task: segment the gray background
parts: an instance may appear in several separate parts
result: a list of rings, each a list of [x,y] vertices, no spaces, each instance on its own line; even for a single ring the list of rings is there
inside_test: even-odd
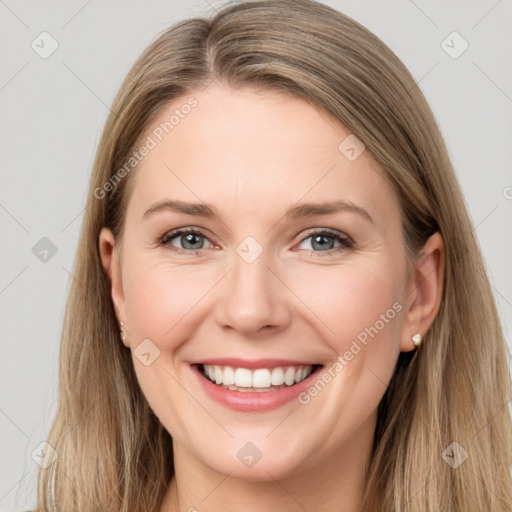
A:
[[[39,2],[0,0],[0,96],[1,176],[0,217],[2,240],[0,284],[1,319],[0,396],[0,511],[21,510],[34,505],[37,465],[30,455],[46,437],[55,408],[58,362],[58,346],[67,289],[84,208],[87,182],[99,136],[113,98],[130,65],[156,34],[184,17],[214,12],[222,3],[214,0],[172,1],[149,1],[75,0]],[[511,343],[512,299],[512,177],[511,173],[512,149],[512,1],[350,1],[332,0],[324,2],[355,18],[383,39],[408,66],[430,103],[440,125],[462,187],[490,275],[507,339]],[[441,43],[455,30],[468,42],[469,48],[456,59],[447,54]],[[38,35],[46,30],[60,46],[45,60],[31,47],[33,41],[42,46]],[[32,251],[43,236],[51,240],[58,252],[48,254],[44,263]],[[463,42],[452,37],[445,42],[454,53],[460,51]]]

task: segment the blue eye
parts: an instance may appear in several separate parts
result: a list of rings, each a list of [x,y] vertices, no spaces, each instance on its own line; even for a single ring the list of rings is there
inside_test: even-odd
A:
[[[204,232],[198,228],[182,228],[165,234],[159,241],[160,246],[166,246],[178,253],[192,255],[198,254],[200,250],[205,249],[205,241],[209,240]],[[354,244],[351,238],[337,231],[329,229],[324,229],[311,232],[308,236],[302,239],[301,244],[311,239],[311,249],[305,249],[311,252],[317,253],[321,256],[330,254],[352,248]],[[174,242],[175,239],[180,245],[176,246]],[[334,246],[338,243],[337,247]]]
[[[301,244],[302,244],[307,240],[312,239],[310,244],[314,251],[312,252],[328,253],[337,252],[341,250],[345,250],[353,247],[353,242],[349,237],[333,230],[327,229],[323,229],[323,230],[310,233],[310,235],[302,239]],[[333,247],[336,242],[340,243],[338,247]]]
[[[196,228],[183,228],[164,235],[160,242],[162,245],[175,247],[175,245],[171,243],[171,240],[176,239],[180,241],[183,245],[174,250],[180,252],[185,252],[194,254],[197,251],[204,248],[204,240],[207,240],[205,234],[200,230]]]

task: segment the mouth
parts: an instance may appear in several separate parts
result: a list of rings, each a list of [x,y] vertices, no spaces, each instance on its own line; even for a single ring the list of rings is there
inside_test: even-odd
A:
[[[239,367],[227,365],[209,364],[197,364],[197,368],[201,376],[213,384],[221,388],[235,392],[246,393],[270,393],[278,391],[284,388],[291,388],[308,379],[324,365],[317,364],[300,364],[269,367],[253,368]]]
[[[310,387],[319,376],[325,365],[314,362],[273,358],[259,359],[245,359],[229,358],[213,358],[189,362],[189,366],[198,382],[205,396],[227,408],[241,412],[266,412],[294,402],[300,394]]]

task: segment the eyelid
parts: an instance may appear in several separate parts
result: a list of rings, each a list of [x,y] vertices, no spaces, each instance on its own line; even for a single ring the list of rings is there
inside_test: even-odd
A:
[[[348,243],[352,244],[354,243],[351,237],[345,233],[331,228],[313,228],[309,231],[308,231],[301,241],[302,242],[308,238],[315,234],[327,234],[335,238],[338,237],[342,239]]]
[[[301,244],[306,240],[310,238],[314,235],[320,236],[325,235],[339,242],[340,246],[323,251],[306,250],[316,257],[324,257],[332,256],[341,252],[353,249],[355,248],[355,244],[352,238],[344,232],[329,228],[313,228],[303,237],[299,244]]]
[[[319,251],[307,250],[317,255],[327,255],[332,254],[344,249],[351,249],[354,245],[354,241],[350,236],[343,232],[330,228],[311,228],[303,235],[299,243],[300,244],[314,235],[326,235],[339,241],[343,246],[323,251]],[[167,232],[162,236],[157,239],[158,245],[167,246],[170,240],[184,234],[189,233],[197,234],[208,240],[213,244],[209,237],[208,233],[202,228],[191,226],[177,228]],[[194,255],[205,249],[186,249],[174,248],[170,250],[180,253],[185,253],[189,255]]]
[[[203,237],[208,240],[214,245],[212,241],[209,238],[209,236],[205,230],[201,228],[192,226],[186,226],[188,227],[177,228],[173,230],[167,232],[162,236],[158,237],[157,241],[159,245],[166,246],[170,240],[180,235],[188,233],[197,234]],[[189,250],[177,248],[172,249],[179,252],[184,252],[190,254],[195,254],[204,249],[199,249],[195,250],[191,249]]]

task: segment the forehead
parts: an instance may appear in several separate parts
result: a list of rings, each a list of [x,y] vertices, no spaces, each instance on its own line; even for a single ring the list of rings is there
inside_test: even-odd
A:
[[[169,197],[196,202],[208,202],[240,215],[263,215],[300,201],[310,202],[342,199],[363,204],[377,215],[390,214],[398,207],[383,172],[366,151],[357,156],[363,148],[348,130],[321,111],[300,98],[273,91],[259,91],[251,89],[234,90],[219,86],[210,86],[206,91],[187,94],[177,98],[163,108],[141,138],[151,147],[134,172],[129,210],[139,210],[156,201]]]

